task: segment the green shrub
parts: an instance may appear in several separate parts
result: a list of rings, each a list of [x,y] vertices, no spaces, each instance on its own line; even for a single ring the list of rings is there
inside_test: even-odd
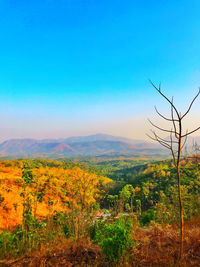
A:
[[[4,232],[0,234],[0,258],[6,257],[12,255],[14,256],[19,255],[19,254],[24,252],[25,250],[25,249],[22,245],[22,241],[23,231],[20,229],[13,233],[8,232]]]
[[[143,226],[148,226],[151,221],[156,221],[156,214],[154,210],[152,209],[150,209],[148,210],[142,214],[139,220],[139,221],[142,227]]]
[[[63,230],[66,238],[69,238],[71,236],[70,229],[69,225],[67,224],[66,224],[63,226]]]
[[[117,260],[123,255],[125,251],[131,248],[132,248],[134,243],[131,235],[132,233],[132,224],[130,219],[129,218],[127,219],[120,219],[113,224],[108,225],[110,224],[101,223],[96,227],[95,241],[98,241],[100,247],[101,246],[102,247],[102,251],[103,253],[108,259],[113,260]]]
[[[106,225],[105,221],[96,221],[92,226],[91,224],[89,231],[90,237],[93,241],[95,243],[100,243],[98,242],[102,241],[103,235]]]
[[[73,217],[72,218],[73,214],[68,214],[68,215],[62,212],[56,212],[53,218],[54,228],[56,229],[57,233],[64,233],[66,238],[72,237],[74,236],[74,232]]]

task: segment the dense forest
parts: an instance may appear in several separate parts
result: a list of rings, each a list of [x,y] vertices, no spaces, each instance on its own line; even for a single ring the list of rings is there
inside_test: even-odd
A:
[[[198,156],[184,158],[181,163],[182,185],[182,193],[183,197],[185,226],[184,255],[182,262],[177,263],[178,253],[178,199],[175,169],[171,160],[155,161],[149,161],[145,159],[109,159],[101,161],[93,159],[69,161],[43,160],[32,159],[22,160],[5,160],[0,162],[0,259],[1,266],[62,266],[126,266],[159,266],[163,264],[167,266],[178,266],[175,264],[183,264],[180,266],[198,266],[200,259],[200,161]]]

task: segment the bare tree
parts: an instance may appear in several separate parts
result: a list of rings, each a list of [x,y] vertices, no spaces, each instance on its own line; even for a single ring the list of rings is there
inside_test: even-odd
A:
[[[166,129],[156,125],[150,119],[149,121],[152,126],[157,129],[161,133],[167,133],[168,136],[164,139],[153,130],[151,130],[153,136],[147,135],[150,138],[171,151],[172,156],[177,175],[178,192],[179,208],[180,230],[180,242],[179,259],[181,259],[183,254],[183,249],[184,229],[183,208],[183,204],[181,186],[181,169],[180,171],[181,163],[181,152],[187,141],[187,137],[191,134],[195,132],[200,129],[200,126],[191,131],[186,130],[184,133],[183,124],[183,120],[189,113],[194,102],[200,94],[200,88],[197,94],[193,99],[190,104],[186,112],[182,115],[178,110],[176,106],[174,105],[173,98],[170,100],[166,95],[162,93],[161,88],[161,84],[157,88],[151,80],[150,81],[151,85],[155,88],[158,93],[169,103],[170,107],[170,115],[171,116],[167,117],[160,113],[155,105],[155,109],[156,113],[163,119],[171,124],[170,128]]]

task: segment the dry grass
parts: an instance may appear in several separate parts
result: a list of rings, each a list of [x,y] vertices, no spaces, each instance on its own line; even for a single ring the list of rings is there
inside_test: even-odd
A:
[[[135,256],[134,264],[137,266],[187,266],[200,266],[200,217],[196,217],[191,221],[185,223],[184,253],[184,256],[182,262],[177,262],[179,251],[179,231],[178,226],[163,226],[151,225],[151,227],[144,229],[141,228],[135,231],[135,240],[137,241],[138,245],[135,247],[133,252]]]
[[[200,267],[200,217],[197,217],[189,222],[185,223],[184,257],[183,261],[178,263],[179,239],[179,231],[178,226],[160,226],[153,224],[147,228],[139,228],[135,229],[134,238],[137,243],[132,252],[132,256],[129,252],[124,257],[120,263],[116,264],[111,264],[104,259],[100,248],[96,245],[92,244],[89,240],[83,239],[76,242],[70,239],[66,240],[61,239],[56,241],[53,245],[47,244],[45,246],[41,246],[39,250],[31,254],[16,260],[1,262],[0,266],[5,267],[37,267],[78,266],[110,266],[123,266],[148,267],[166,266],[173,267],[177,266],[182,267]]]
[[[5,267],[46,267],[46,266],[50,267],[67,266],[65,267],[78,266],[95,266],[95,262],[99,261],[101,257],[101,250],[98,246],[93,244],[86,239],[83,239],[76,242],[70,239],[65,240],[58,240],[52,245],[48,245],[46,246],[42,245],[39,250],[35,252],[30,255],[26,255],[16,260],[4,261],[0,261],[0,266]]]

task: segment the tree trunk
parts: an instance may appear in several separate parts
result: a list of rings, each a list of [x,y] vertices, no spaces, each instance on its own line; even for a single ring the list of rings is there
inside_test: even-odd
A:
[[[182,197],[181,186],[180,167],[177,168],[178,180],[178,188],[179,204],[179,211],[180,215],[179,213],[180,221],[180,247],[179,256],[180,260],[182,258],[183,250],[183,244],[184,232],[184,228],[183,211],[183,204]]]
[[[180,125],[180,137],[178,145],[178,152],[177,165],[177,169],[178,187],[178,194],[179,204],[179,208],[180,232],[180,240],[179,255],[179,259],[181,259],[183,254],[183,247],[184,231],[184,227],[183,210],[182,192],[181,189],[181,177],[180,168],[181,150],[181,123]]]

